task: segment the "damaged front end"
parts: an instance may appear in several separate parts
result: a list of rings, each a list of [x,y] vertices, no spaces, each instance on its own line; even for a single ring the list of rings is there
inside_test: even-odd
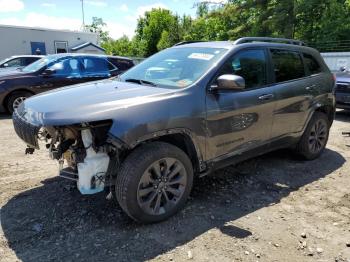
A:
[[[26,153],[33,153],[35,149],[39,149],[39,140],[44,141],[52,159],[58,160],[59,164],[60,176],[69,179],[77,181],[77,187],[82,194],[93,194],[103,191],[107,185],[111,185],[113,174],[117,169],[116,164],[120,161],[116,161],[118,148],[113,144],[108,142],[108,133],[113,121],[101,121],[64,126],[50,126],[50,127],[35,125],[26,120],[25,116],[21,116],[18,112],[14,112],[13,117],[13,122],[16,133],[28,146]]]

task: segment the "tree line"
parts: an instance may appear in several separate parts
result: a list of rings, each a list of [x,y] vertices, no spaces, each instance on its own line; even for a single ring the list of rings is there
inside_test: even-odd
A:
[[[275,0],[231,0],[224,4],[213,5],[209,2],[203,2],[196,5],[197,13],[196,18],[186,15],[181,16],[165,9],[154,9],[145,13],[144,16],[138,18],[134,37],[129,39],[126,35],[114,41],[101,28],[104,24],[101,18],[94,18],[93,23],[89,26],[90,30],[100,33],[102,44],[108,54],[139,57],[147,57],[159,51],[182,41],[199,40],[209,41],[234,40],[241,37],[248,36],[282,37],[299,39],[315,47],[323,43],[333,43],[350,40],[350,0],[285,0],[281,1]]]

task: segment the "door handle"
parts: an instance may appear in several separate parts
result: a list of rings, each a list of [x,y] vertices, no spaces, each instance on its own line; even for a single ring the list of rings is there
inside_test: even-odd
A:
[[[275,97],[274,96],[273,94],[265,94],[260,96],[259,95],[258,99],[264,101],[269,100]]]
[[[315,89],[316,87],[316,85],[315,84],[311,85],[304,88],[308,91],[311,91]]]

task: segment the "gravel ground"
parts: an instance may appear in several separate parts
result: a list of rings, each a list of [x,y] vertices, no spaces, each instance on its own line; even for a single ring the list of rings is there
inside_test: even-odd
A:
[[[350,149],[345,145],[350,143],[350,138],[343,138],[341,131],[350,131],[350,115],[339,111],[332,129],[327,149],[319,159],[309,162],[300,161],[288,151],[278,151],[217,172],[215,176],[207,177],[196,181],[191,197],[183,211],[167,221],[152,225],[139,225],[130,220],[113,200],[107,201],[104,194],[89,196],[81,196],[75,188],[74,183],[58,178],[56,163],[48,158],[46,150],[39,151],[32,155],[24,155],[25,145],[15,136],[10,118],[2,115],[0,119],[0,261],[142,261],[146,260],[159,261],[312,261],[350,261],[350,187],[349,165]]]

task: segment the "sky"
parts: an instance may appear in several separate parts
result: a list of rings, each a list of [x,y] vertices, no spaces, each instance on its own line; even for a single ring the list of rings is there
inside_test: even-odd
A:
[[[0,24],[49,28],[60,29],[79,30],[82,26],[82,21],[81,0],[0,0]],[[109,31],[110,36],[115,39],[125,35],[133,37],[138,17],[143,15],[145,11],[159,7],[168,9],[180,15],[185,14],[195,16],[196,10],[194,4],[204,0],[131,0],[127,1],[115,0],[84,0],[85,18],[85,23],[90,24],[92,17],[101,17],[107,24],[106,30]]]

